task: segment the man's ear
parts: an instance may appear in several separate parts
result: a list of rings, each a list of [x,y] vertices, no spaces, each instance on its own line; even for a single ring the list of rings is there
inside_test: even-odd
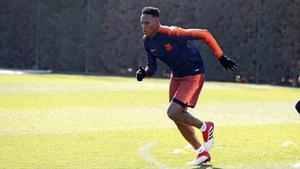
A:
[[[158,24],[160,24],[159,18],[157,17],[155,17],[155,22]]]

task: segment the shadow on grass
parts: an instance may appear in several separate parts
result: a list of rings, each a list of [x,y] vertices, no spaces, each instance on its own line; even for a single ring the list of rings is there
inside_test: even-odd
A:
[[[223,169],[221,168],[212,166],[214,165],[209,164],[204,164],[200,166],[198,166],[192,169]]]

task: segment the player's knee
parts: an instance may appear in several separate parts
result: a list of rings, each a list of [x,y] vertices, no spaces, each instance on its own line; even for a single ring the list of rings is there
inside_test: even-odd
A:
[[[180,116],[182,112],[182,110],[180,109],[175,108],[171,106],[171,107],[168,108],[167,113],[168,117],[174,121],[178,121],[176,120],[180,119]]]
[[[168,117],[172,120],[175,120],[176,118],[176,114],[172,112],[168,111],[167,112]]]
[[[300,112],[300,100],[296,103],[295,107],[299,114]]]
[[[167,113],[168,117],[174,121],[176,121],[180,120],[181,116],[182,113],[185,108],[180,105],[176,103],[172,102],[169,107],[167,111]]]
[[[178,117],[178,113],[171,108],[170,107],[167,111],[167,114],[170,119],[174,121],[176,121],[176,120]]]

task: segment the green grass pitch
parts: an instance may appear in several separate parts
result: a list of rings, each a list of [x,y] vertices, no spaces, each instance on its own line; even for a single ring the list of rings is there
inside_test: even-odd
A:
[[[192,161],[195,156],[193,151],[177,130],[175,125],[167,118],[166,111],[168,104],[168,91],[169,79],[146,79],[141,83],[132,78],[96,76],[62,75],[52,75],[0,75],[0,169],[158,169],[190,168],[185,166],[186,162]],[[188,109],[192,114],[200,119],[215,121],[215,144],[211,151],[212,161],[206,165],[193,168],[210,168],[214,169],[225,168],[300,168],[300,115],[294,110],[294,105],[300,96],[300,89],[295,88],[229,83],[205,82],[203,89],[195,109]]]

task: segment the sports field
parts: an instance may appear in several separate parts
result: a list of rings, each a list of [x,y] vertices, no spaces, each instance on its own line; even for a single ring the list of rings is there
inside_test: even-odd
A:
[[[168,103],[168,80],[146,79],[141,83],[136,82],[135,78],[130,78],[95,76],[63,75],[0,75],[0,169],[157,169],[165,169],[186,168],[185,163],[193,160],[195,156],[193,151],[177,130],[175,126],[166,114]],[[202,119],[215,121],[215,146],[211,149],[212,161],[205,166],[191,168],[210,168],[214,169],[227,168],[270,168],[300,168],[300,115],[294,110],[294,105],[300,96],[300,89],[295,88],[229,83],[206,82],[196,108],[191,110],[192,114]]]

